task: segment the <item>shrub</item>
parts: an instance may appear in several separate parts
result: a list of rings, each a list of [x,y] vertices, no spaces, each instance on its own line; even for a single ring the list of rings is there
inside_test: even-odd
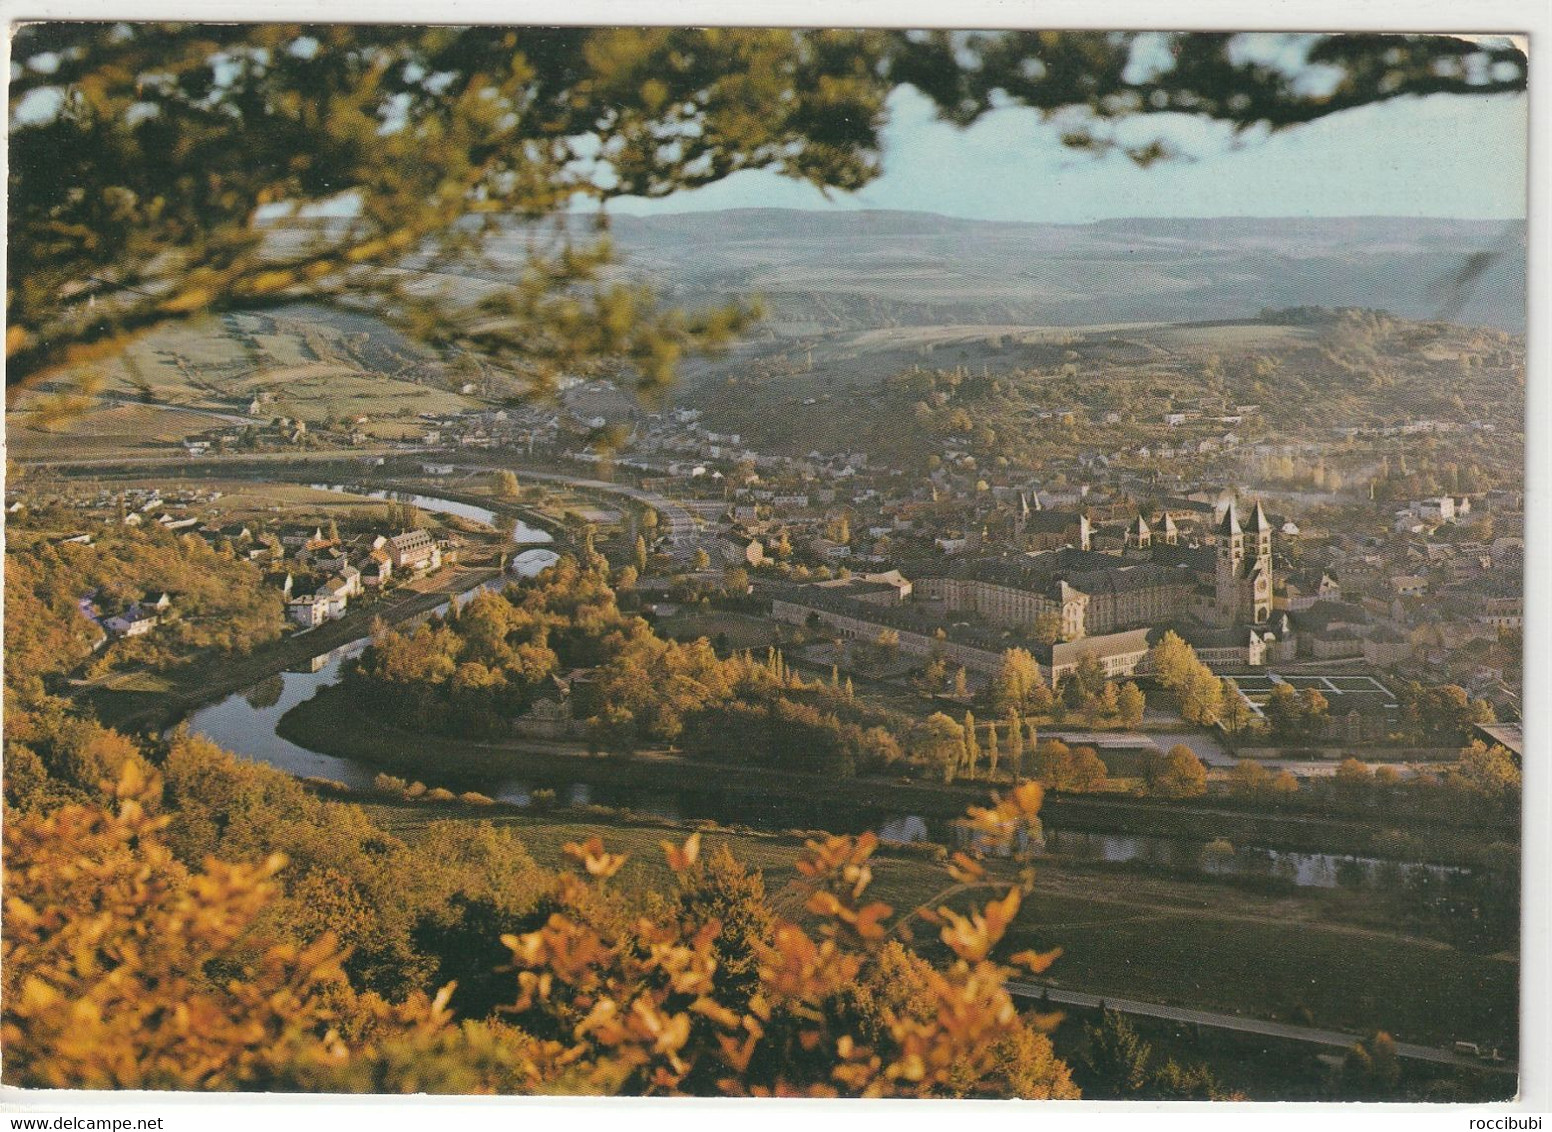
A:
[[[699,833],[663,848],[679,897],[655,900],[652,915],[627,915],[608,884],[627,861],[596,839],[563,847],[576,869],[554,874],[538,870],[509,836],[485,824],[472,838],[445,822],[428,828],[431,860],[485,861],[495,881],[516,871],[544,879],[533,895],[461,886],[462,903],[424,926],[445,959],[511,924],[499,941],[511,964],[479,987],[480,1001],[511,1004],[498,1022],[453,1021],[451,984],[433,996],[416,991],[395,1002],[353,988],[331,932],[304,946],[281,936],[286,921],[268,918],[283,857],[237,866],[210,858],[196,874],[166,844],[161,785],[136,758],[125,763],[111,804],[63,804],[47,814],[6,815],[0,967],[7,1080],[27,1087],[698,1095],[1011,1096],[1076,1099],[1077,1090],[1044,1034],[1056,1019],[1020,1016],[1004,984],[1018,970],[1038,974],[1058,953],[990,958],[1022,904],[1024,886],[996,883],[963,852],[950,859],[943,905],[895,917],[889,906],[868,899],[876,838],[824,836],[810,840],[797,866],[804,923],[782,917],[766,900],[762,881],[729,858],[701,862]],[[1036,819],[1040,788],[1028,783],[967,820],[989,838]],[[932,925],[953,958],[936,968],[892,938],[914,918]],[[334,881],[317,873],[318,896]]]
[[[376,789],[388,793],[403,795],[407,794],[409,790],[409,784],[403,779],[384,773],[379,773],[374,777],[373,784]]]

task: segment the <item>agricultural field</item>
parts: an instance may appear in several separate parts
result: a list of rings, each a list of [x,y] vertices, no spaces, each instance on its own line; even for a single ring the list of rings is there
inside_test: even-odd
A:
[[[78,458],[156,456],[180,453],[182,437],[219,425],[220,420],[208,414],[157,405],[125,404],[104,399],[77,413],[55,413],[36,398],[7,412],[6,442],[12,459],[58,459],[63,452]]]
[[[131,343],[118,357],[46,383],[11,409],[7,422],[13,445],[23,458],[46,450],[50,438],[37,435],[48,416],[66,417],[55,426],[83,455],[132,455],[175,444],[185,436],[222,425],[262,424],[281,416],[304,420],[310,425],[347,424],[364,417],[363,432],[384,440],[419,434],[419,413],[452,413],[481,403],[455,391],[463,381],[449,374],[436,356],[372,319],[318,307],[299,306],[274,312],[230,314],[161,327]],[[84,387],[92,396],[82,402],[79,391]]]

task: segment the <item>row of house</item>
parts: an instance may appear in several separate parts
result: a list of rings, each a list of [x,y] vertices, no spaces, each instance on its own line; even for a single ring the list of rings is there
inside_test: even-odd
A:
[[[393,535],[376,534],[362,537],[347,547],[336,537],[327,536],[317,528],[300,542],[298,561],[318,572],[323,580],[306,593],[297,593],[293,574],[287,574],[282,586],[287,598],[287,617],[302,628],[313,628],[344,616],[350,599],[361,595],[368,589],[381,589],[394,574],[415,576],[441,567],[444,556],[439,542],[424,530],[412,530]]]

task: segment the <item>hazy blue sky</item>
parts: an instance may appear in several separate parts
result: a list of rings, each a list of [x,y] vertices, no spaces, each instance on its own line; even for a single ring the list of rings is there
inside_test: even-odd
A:
[[[1400,215],[1500,219],[1525,217],[1527,109],[1524,96],[1412,98],[1348,111],[1283,133],[1230,145],[1226,136],[1188,121],[1173,131],[1197,155],[1195,160],[1164,162],[1142,170],[1117,154],[1099,160],[1061,147],[1056,128],[1024,109],[998,109],[965,131],[935,120],[926,99],[907,87],[892,96],[882,176],[858,194],[836,194],[830,203],[809,186],[761,171],[743,172],[706,188],[656,201],[627,198],[610,203],[611,212],[647,213],[753,207],[910,209],[981,219],[1081,223],[1107,217]],[[1156,120],[1133,123],[1154,131],[1170,124]]]

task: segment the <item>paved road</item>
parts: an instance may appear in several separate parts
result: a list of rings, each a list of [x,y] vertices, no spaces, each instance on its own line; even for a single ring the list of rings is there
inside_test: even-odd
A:
[[[1008,982],[1008,990],[1016,997],[1047,1000],[1056,1004],[1095,1008],[1101,1005],[1122,1013],[1345,1049],[1350,1048],[1360,1040],[1359,1036],[1336,1031],[1293,1025],[1271,1021],[1055,988],[1033,983]],[[1490,1063],[1449,1051],[1399,1041],[1395,1046],[1399,1057],[1455,1067],[1507,1074],[1518,1074],[1517,1066],[1511,1063]]]
[[[1184,745],[1194,752],[1207,766],[1224,768],[1234,766],[1237,760],[1208,734],[1204,732],[1160,732],[1150,731],[1144,733],[1149,735],[1163,752],[1177,745]]]
[[[164,455],[150,450],[144,454],[128,453],[104,457],[55,459],[38,456],[12,457],[19,463],[29,467],[74,469],[84,467],[122,468],[132,472],[141,468],[171,465],[201,469],[208,478],[217,479],[232,475],[231,467],[258,463],[303,464],[360,459],[379,456],[390,457],[442,452],[440,447],[404,447],[381,445],[333,451],[258,452],[239,455],[191,458],[181,448],[175,453],[170,450]]]

